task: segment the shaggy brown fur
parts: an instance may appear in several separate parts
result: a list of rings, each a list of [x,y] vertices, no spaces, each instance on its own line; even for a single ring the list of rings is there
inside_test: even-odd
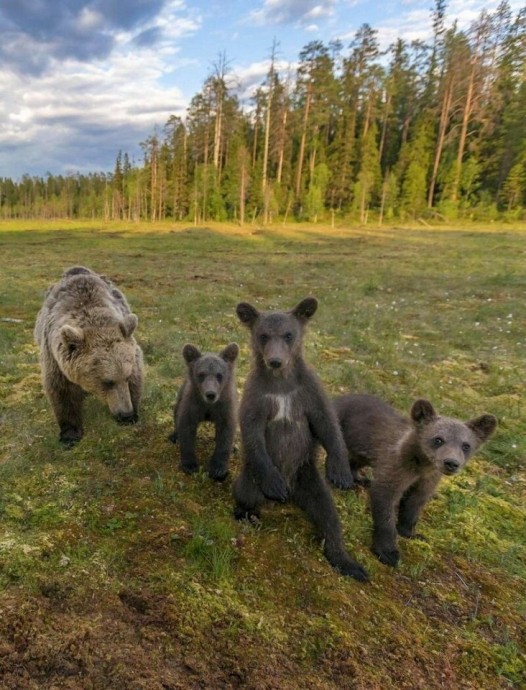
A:
[[[235,385],[235,363],[240,349],[236,343],[231,343],[217,355],[210,353],[202,354],[195,346],[188,344],[183,347],[183,356],[187,365],[187,376],[179,392],[174,411],[174,431],[170,438],[174,443],[179,441],[181,452],[181,467],[188,474],[196,472],[199,466],[195,452],[195,440],[198,426],[201,422],[210,421],[215,425],[215,448],[209,462],[209,476],[216,481],[223,481],[227,476],[229,459],[232,449],[237,420],[237,395]]]
[[[340,523],[331,494],[316,465],[316,451],[318,442],[327,450],[327,477],[340,488],[349,488],[352,484],[352,476],[347,460],[344,442],[334,412],[317,376],[306,364],[303,358],[302,345],[305,325],[317,310],[317,300],[307,297],[289,312],[260,312],[250,304],[242,303],[237,306],[238,318],[251,329],[254,364],[246,382],[240,409],[240,424],[243,452],[243,469],[234,484],[235,515],[238,519],[259,516],[259,510],[265,499],[284,501],[289,498],[305,511],[318,530],[324,542],[324,552],[331,565],[342,573],[363,581],[367,579],[367,573],[347,552],[344,546]]]
[[[351,468],[357,482],[361,468],[372,465],[373,475],[370,492],[373,523],[373,551],[382,563],[396,567],[400,557],[396,542],[397,533],[405,537],[415,537],[414,529],[422,509],[433,495],[442,476],[455,474],[460,471],[474,452],[489,438],[496,428],[495,416],[486,414],[467,422],[437,415],[430,402],[418,399],[411,408],[411,420],[401,415],[387,403],[373,395],[346,395],[335,399],[334,405],[348,450]]]
[[[143,381],[143,364],[142,353],[133,336],[139,319],[132,312],[123,294],[107,279],[82,266],[67,269],[60,281],[49,289],[36,321],[35,338],[40,348],[40,358],[44,390],[52,405],[60,430],[60,441],[69,446],[81,440],[83,434],[82,404],[85,393],[92,393],[104,403],[118,422],[128,424],[137,421]]]

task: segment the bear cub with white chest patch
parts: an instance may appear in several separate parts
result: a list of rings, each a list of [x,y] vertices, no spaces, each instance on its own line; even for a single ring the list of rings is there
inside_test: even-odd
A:
[[[202,354],[194,345],[186,344],[183,349],[183,357],[187,366],[187,375],[178,395],[174,410],[174,431],[169,438],[173,443],[180,442],[181,468],[188,474],[194,473],[200,468],[195,451],[195,442],[198,425],[206,420],[215,424],[215,448],[209,462],[209,477],[217,481],[223,481],[228,473],[228,465],[233,444],[237,420],[237,395],[235,385],[235,363],[240,349],[236,343],[231,343],[218,354],[206,353]]]
[[[397,533],[408,538],[417,536],[413,530],[423,508],[433,495],[443,475],[453,475],[460,471],[472,455],[492,434],[497,426],[494,415],[486,414],[466,422],[437,414],[429,401],[420,399],[413,403],[410,420],[399,413],[387,403],[373,395],[350,394],[336,398],[333,402],[348,450],[351,470],[358,484],[362,467],[372,466],[373,476],[370,488],[370,495],[373,524],[373,538],[372,551],[384,565],[396,566],[401,558],[397,546]]]
[[[259,517],[259,510],[266,498],[282,502],[288,498],[305,511],[323,539],[325,556],[334,568],[343,574],[364,581],[368,579],[367,573],[345,550],[339,518],[329,489],[316,466],[317,449],[319,443],[327,450],[326,473],[330,481],[340,488],[350,488],[353,482],[343,438],[333,409],[317,376],[304,361],[302,347],[305,326],[318,308],[315,298],[306,298],[290,311],[260,312],[248,303],[237,304],[237,316],[250,329],[253,355],[253,365],[245,385],[240,408],[240,426],[242,442],[243,464],[241,472],[234,482],[235,517],[239,519]]]

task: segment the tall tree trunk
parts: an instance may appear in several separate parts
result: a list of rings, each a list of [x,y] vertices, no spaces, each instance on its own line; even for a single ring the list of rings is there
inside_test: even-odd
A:
[[[258,132],[259,127],[259,103],[255,114],[254,131],[254,135],[252,155],[252,167],[255,168],[257,159]]]
[[[369,129],[372,111],[372,99],[371,97],[368,99],[366,113],[364,123],[363,131],[362,136],[362,140],[364,140],[367,135]]]
[[[278,157],[278,165],[276,177],[276,182],[281,185],[283,171],[284,155],[286,139],[286,129],[288,113],[286,105],[283,110],[282,123],[282,127],[280,137],[280,143]]]
[[[390,113],[392,97],[392,93],[388,93],[383,116],[382,125],[381,135],[379,147],[379,158],[381,162],[383,158],[383,154],[386,142],[387,128],[388,121]]]
[[[264,214],[263,221],[265,224],[268,220],[269,195],[267,192],[268,161],[269,155],[270,130],[271,122],[271,113],[274,91],[274,86],[275,64],[277,44],[274,38],[271,54],[271,62],[268,77],[268,91],[266,107],[265,122],[265,128],[262,177],[262,192],[264,203]]]
[[[307,94],[304,112],[303,124],[298,157],[295,191],[296,197],[298,200],[301,190],[301,181],[302,177],[307,131],[309,116],[312,94],[312,88],[310,82]]]
[[[263,215],[263,222],[265,225],[268,221],[269,200],[270,196],[268,188],[267,172],[268,168],[268,159],[269,149],[271,116],[272,92],[272,81],[269,88],[265,121],[265,129],[264,144],[262,178],[262,193],[264,206]],[[271,71],[271,77],[273,77],[273,68]]]
[[[239,214],[239,221],[240,225],[244,225],[245,219],[245,207],[246,185],[246,158],[245,151],[242,151],[242,156],[240,176],[240,181]]]
[[[449,122],[452,99],[453,91],[453,78],[450,76],[443,96],[440,117],[438,134],[433,165],[433,169],[428,192],[428,207],[432,209],[438,172],[444,147],[447,128]]]
[[[473,110],[474,100],[474,90],[476,67],[476,62],[474,57],[472,60],[463,112],[462,123],[457,152],[455,173],[453,181],[451,197],[451,201],[457,201],[459,192],[462,170],[463,159],[466,145],[468,127]]]
[[[213,163],[215,168],[219,171],[220,157],[221,146],[222,122],[222,102],[219,102],[217,108],[215,120],[214,133],[214,140]]]
[[[312,143],[313,141],[312,149],[309,156],[309,171],[310,179],[312,180],[316,163],[317,151],[318,147],[317,143],[318,129],[317,127],[312,136]]]

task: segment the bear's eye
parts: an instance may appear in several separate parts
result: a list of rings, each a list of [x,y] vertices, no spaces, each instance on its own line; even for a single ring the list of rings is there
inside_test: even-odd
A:
[[[104,380],[102,383],[104,390],[110,390],[116,386],[115,381],[109,380]]]
[[[216,376],[217,381],[220,383],[223,381],[223,375],[220,373],[219,372]]]
[[[290,332],[286,332],[283,337],[285,341],[290,343],[293,339],[293,334]]]
[[[465,454],[471,450],[471,445],[468,443],[466,442],[462,444],[462,449]]]
[[[434,437],[431,442],[432,446],[437,448],[443,445],[444,443],[444,439],[440,437],[436,436],[438,437]]]
[[[266,344],[268,342],[269,338],[270,337],[266,334],[261,334],[259,337],[259,339],[262,344]]]
[[[197,378],[200,383],[204,382],[206,375],[204,373],[200,373]]]

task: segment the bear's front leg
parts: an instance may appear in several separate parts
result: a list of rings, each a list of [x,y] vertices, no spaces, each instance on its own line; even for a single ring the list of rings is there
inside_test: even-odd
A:
[[[354,477],[348,465],[347,453],[342,453],[341,448],[339,453],[327,455],[326,466],[326,475],[328,480],[336,487],[342,489],[351,489],[354,485]]]
[[[133,411],[133,418],[130,423],[137,423],[139,416],[139,411],[143,388],[142,352],[141,354],[140,350],[136,357],[136,364],[134,368],[128,384]]]
[[[326,477],[333,485],[340,489],[351,489],[354,483],[349,461],[348,453],[338,421],[334,410],[330,404],[321,388],[316,386],[308,413],[308,418],[315,437],[321,444],[326,451]]]
[[[233,444],[234,434],[234,425],[228,420],[221,419],[215,422],[215,447],[214,452],[209,461],[209,474],[210,478],[216,481],[224,481],[228,473],[228,464]]]
[[[332,566],[343,575],[352,577],[360,581],[365,582],[369,580],[368,572],[357,562],[353,559],[346,549],[344,544],[340,521],[329,489],[319,474],[315,464],[314,456],[299,468],[294,485],[291,497],[295,504],[304,510],[317,529],[319,535],[323,541],[324,547],[324,555]]]
[[[383,485],[373,481],[370,494],[371,500],[371,507],[373,522],[373,536],[372,551],[382,563],[394,567],[398,565],[400,559],[400,555],[396,543],[397,539],[395,509],[397,498],[392,486],[387,485]]]
[[[252,475],[259,486],[263,494],[267,499],[282,502],[287,501],[288,492],[287,485],[279,470],[270,462],[258,460],[251,463]]]
[[[267,453],[263,432],[260,429],[248,434],[246,428],[241,427],[242,440],[246,471],[250,473],[250,479],[256,483],[261,493],[268,499],[283,502],[287,501],[288,489],[285,480]]]
[[[400,502],[398,513],[398,517],[397,530],[400,535],[407,538],[425,538],[421,535],[417,534],[414,530],[422,509],[432,496],[440,479],[440,474],[433,474],[429,476],[421,478],[406,491]]]
[[[186,417],[182,417],[178,422],[177,429],[177,439],[180,445],[180,449],[181,467],[184,472],[188,474],[192,474],[198,471],[199,467],[198,461],[195,452],[195,442],[197,431],[198,423]]]
[[[233,493],[236,504],[234,510],[234,516],[236,520],[241,520],[258,521],[260,517],[260,508],[264,501],[264,496],[248,471],[245,465],[233,484]]]
[[[44,387],[51,403],[60,429],[59,438],[60,443],[67,447],[71,447],[80,441],[83,435],[82,410],[82,406],[85,395],[81,388],[69,381],[60,373],[49,384],[45,383]]]

